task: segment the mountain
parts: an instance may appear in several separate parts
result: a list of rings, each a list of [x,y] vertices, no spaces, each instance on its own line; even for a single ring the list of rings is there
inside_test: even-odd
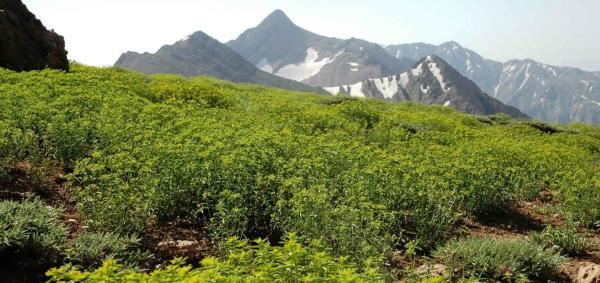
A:
[[[47,67],[69,71],[69,63],[65,46],[64,38],[52,31],[47,30],[44,26],[41,21],[36,18],[20,0],[0,0],[0,67],[18,71],[26,71],[30,70],[43,69]]]
[[[254,83],[293,90],[304,91],[322,91],[318,88],[309,86],[298,82],[275,76],[258,69],[243,58],[230,48],[202,32],[197,32],[171,45],[162,46],[155,54],[148,53],[126,52],[116,61],[115,66],[146,73],[168,73],[192,76],[205,75],[236,82]]]
[[[528,117],[515,108],[504,104],[486,94],[470,80],[462,75],[451,66],[438,56],[430,55],[416,63],[412,69],[401,74],[375,79],[367,79],[355,84],[324,88],[332,94],[344,93],[357,97],[369,97],[397,101],[415,101],[430,104],[437,104],[453,108],[466,113],[482,115],[487,115],[499,113],[505,113],[515,117]]]
[[[486,92],[506,104],[519,108],[528,115],[545,121],[566,123],[576,121],[594,124],[600,123],[600,77],[597,72],[587,72],[575,68],[551,66],[530,60],[513,60],[503,63],[484,58],[473,51],[463,47],[455,42],[448,42],[438,46],[422,43],[406,44],[386,46],[386,50],[389,54],[399,58],[417,59],[432,54],[439,56],[446,61],[460,73],[474,82]]]
[[[332,86],[355,83],[366,78],[386,76],[407,71],[416,60],[405,58],[399,60],[390,55],[380,45],[362,40],[353,38],[346,40],[322,36],[303,29],[294,24],[283,11],[277,10],[272,13],[257,26],[242,33],[238,38],[226,44],[260,69],[280,76],[309,84],[315,86]]]

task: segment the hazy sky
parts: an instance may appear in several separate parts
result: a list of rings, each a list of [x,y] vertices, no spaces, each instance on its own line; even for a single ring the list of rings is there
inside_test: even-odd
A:
[[[162,45],[172,43],[195,31],[201,30],[223,42],[233,39],[246,29],[255,26],[274,9],[282,9],[299,26],[322,35],[344,38],[355,37],[383,44],[422,42],[437,44],[453,40],[485,57],[499,61],[528,58],[554,65],[573,66],[589,70],[600,71],[600,0],[340,0],[168,0],[23,0],[29,8],[49,28],[54,30],[65,37],[70,58],[91,65],[112,65],[123,51],[154,52]]]

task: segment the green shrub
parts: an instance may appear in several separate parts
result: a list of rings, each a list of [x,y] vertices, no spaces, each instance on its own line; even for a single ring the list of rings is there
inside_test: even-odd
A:
[[[558,253],[546,249],[540,245],[534,244],[525,240],[501,238],[469,238],[452,241],[434,252],[434,257],[441,261],[453,270],[455,276],[461,278],[487,278],[498,279],[515,278],[524,275],[532,279],[550,279],[556,276],[559,267],[564,260]]]
[[[44,272],[49,268],[60,263],[63,245],[66,240],[66,231],[60,224],[59,215],[61,210],[47,207],[40,201],[35,199],[22,202],[8,201],[0,201],[0,278],[6,282],[40,282]]]
[[[127,266],[136,266],[145,262],[150,259],[150,253],[140,250],[140,239],[134,236],[122,236],[112,233],[85,233],[77,236],[65,252],[67,262],[86,268],[98,268],[106,259],[111,258]]]
[[[360,271],[345,258],[333,258],[317,247],[305,247],[299,244],[292,236],[280,246],[271,246],[265,241],[256,241],[254,245],[249,245],[248,242],[231,239],[226,243],[227,254],[223,260],[211,257],[202,260],[201,267],[194,269],[190,266],[183,266],[183,260],[174,260],[171,265],[154,271],[150,273],[142,273],[132,269],[127,269],[111,260],[106,261],[103,266],[90,272],[82,271],[70,265],[48,271],[47,274],[50,278],[49,282],[95,282],[99,280],[109,282],[252,282],[383,282],[384,280],[376,269],[369,268]]]
[[[278,240],[283,233],[296,232],[304,245],[319,239],[334,256],[349,256],[350,261],[359,264],[370,258],[381,258],[396,245],[417,239],[424,251],[445,242],[456,220],[460,215],[485,216],[508,208],[523,200],[530,199],[546,186],[552,190],[568,216],[588,227],[600,222],[600,138],[600,128],[592,126],[551,126],[562,131],[550,135],[525,123],[502,114],[479,120],[456,111],[414,103],[390,103],[370,100],[337,98],[317,94],[297,93],[253,85],[235,84],[204,77],[191,79],[175,76],[149,76],[113,68],[95,68],[74,64],[68,74],[48,70],[18,73],[0,69],[0,168],[4,175],[13,163],[24,161],[36,168],[46,159],[73,169],[68,179],[82,216],[94,231],[108,231],[126,234],[139,234],[150,223],[180,219],[203,221],[217,242],[232,236]]]
[[[58,209],[48,207],[38,200],[35,199],[22,202],[6,201],[0,201],[0,251],[13,250],[21,251],[56,252],[61,251],[66,238],[66,230],[60,223],[59,218],[61,211]]]
[[[577,227],[573,224],[571,224],[566,227],[556,227],[548,226],[541,232],[533,234],[532,238],[534,242],[538,243],[550,249],[558,249],[562,254],[569,255],[578,255],[584,253],[590,249],[592,245],[588,240],[584,234],[577,232]]]

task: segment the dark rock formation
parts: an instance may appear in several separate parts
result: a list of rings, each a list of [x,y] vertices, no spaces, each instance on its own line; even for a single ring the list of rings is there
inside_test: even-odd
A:
[[[18,71],[26,71],[46,68],[46,67],[68,71],[69,65],[63,37],[52,31],[48,31],[43,25],[42,22],[35,17],[20,0],[0,0],[0,67]]]

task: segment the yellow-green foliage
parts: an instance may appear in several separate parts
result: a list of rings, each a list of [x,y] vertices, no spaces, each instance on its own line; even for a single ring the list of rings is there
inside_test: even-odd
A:
[[[400,241],[418,239],[423,248],[431,248],[444,240],[458,216],[467,213],[478,217],[509,207],[519,200],[532,198],[546,185],[556,192],[570,217],[591,227],[600,217],[600,128],[586,125],[554,126],[557,130],[550,134],[537,124],[514,120],[502,115],[491,117],[473,117],[445,108],[409,103],[392,103],[291,92],[252,85],[233,84],[208,78],[185,79],[175,76],[148,76],[111,68],[101,69],[75,65],[69,74],[49,70],[21,73],[0,70],[0,160],[23,158],[6,144],[13,142],[6,132],[34,137],[38,156],[59,161],[74,172],[69,176],[69,186],[74,189],[79,208],[90,226],[97,230],[140,233],[151,222],[178,218],[200,218],[206,221],[216,240],[232,236],[265,237],[296,232],[303,243],[318,239],[336,256],[349,256],[355,262],[383,256]]]
[[[105,261],[103,266],[93,271],[82,271],[72,266],[66,266],[48,271],[47,274],[50,278],[49,282],[216,282],[384,282],[383,278],[379,276],[377,270],[369,268],[359,274],[355,265],[348,262],[347,258],[333,258],[326,253],[321,251],[319,247],[303,247],[292,236],[280,247],[272,247],[267,242],[258,240],[252,245],[240,240],[230,239],[226,244],[229,254],[222,260],[213,257],[205,258],[201,263],[201,267],[194,269],[190,266],[184,265],[182,260],[176,259],[168,266],[149,273],[145,273],[130,269],[126,269],[112,260]]]

